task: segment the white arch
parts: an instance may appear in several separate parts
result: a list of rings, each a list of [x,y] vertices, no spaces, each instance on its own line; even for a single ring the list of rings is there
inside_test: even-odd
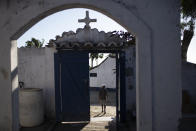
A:
[[[4,96],[6,101],[8,102],[7,106],[1,108],[0,116],[9,119],[0,119],[0,128],[7,130],[12,130],[11,126],[7,123],[13,123],[13,131],[17,125],[17,113],[14,109],[16,101],[11,107],[10,101],[16,100],[12,92],[14,92],[17,87],[17,75],[13,78],[11,74],[17,67],[16,42],[15,40],[20,37],[20,36],[37,22],[47,16],[54,13],[65,9],[76,8],[89,8],[100,12],[110,17],[124,27],[130,32],[133,32],[137,37],[136,67],[137,67],[136,75],[137,81],[136,85],[137,101],[137,131],[152,131],[153,118],[158,116],[154,116],[152,104],[152,97],[155,97],[152,93],[154,78],[152,74],[152,57],[157,54],[152,54],[152,50],[155,46],[154,43],[155,38],[153,37],[155,28],[152,29],[154,22],[149,23],[147,16],[142,16],[137,9],[142,10],[142,12],[156,12],[150,14],[158,21],[159,17],[156,13],[164,15],[167,17],[161,19],[166,21],[173,20],[171,23],[172,26],[178,24],[177,17],[177,7],[175,7],[174,0],[170,2],[164,2],[160,0],[158,5],[156,0],[151,0],[147,2],[140,0],[132,4],[133,1],[117,0],[80,0],[63,0],[59,1],[53,0],[33,0],[35,1],[19,2],[17,1],[5,3],[0,4],[3,8],[0,8],[1,16],[0,27],[2,28],[0,32],[0,37],[3,47],[0,51],[2,55],[0,59],[5,59],[4,63],[0,63],[1,72],[8,73],[8,77],[0,77],[0,80],[2,84],[2,90],[6,90],[4,93],[0,92],[0,96]],[[175,61],[171,63],[170,69],[173,69],[176,74],[180,76],[178,64],[180,48],[179,48],[177,40],[178,34],[173,35],[173,40],[168,39],[169,42],[173,42],[173,45],[169,45],[165,50],[170,48],[167,54],[172,54],[173,48],[176,47],[176,55],[171,56],[168,58],[168,62]],[[163,79],[172,83],[167,87],[175,87],[171,90],[180,92],[177,87],[180,87],[179,81],[181,77],[177,77],[171,82],[167,77]],[[177,122],[179,112],[177,111],[176,115],[170,120],[176,124]],[[159,62],[156,58],[153,65],[159,70],[157,63]],[[156,48],[156,49],[160,48],[162,43],[160,42]],[[167,11],[174,12],[172,15],[168,15]],[[167,32],[167,30],[161,29],[162,33]],[[171,28],[172,31],[177,31],[178,29]],[[178,95],[175,96],[176,103],[178,99]],[[174,107],[174,108],[178,108],[178,102]],[[159,7],[165,11],[161,12],[158,7]],[[176,125],[172,125],[171,127],[173,130]],[[167,56],[161,56],[161,58],[165,58]],[[156,125],[159,130],[160,125]],[[12,41],[11,45],[9,44],[11,39]],[[178,66],[178,70],[174,68]],[[170,71],[168,67],[166,71]],[[0,103],[4,103],[1,99]],[[13,87],[11,88],[4,88],[6,87]],[[13,95],[13,98],[9,97]],[[166,121],[165,119],[162,123]]]

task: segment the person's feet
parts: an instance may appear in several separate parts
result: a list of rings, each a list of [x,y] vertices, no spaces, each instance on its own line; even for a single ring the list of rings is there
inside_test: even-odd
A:
[[[104,114],[106,114],[106,109],[104,109]]]

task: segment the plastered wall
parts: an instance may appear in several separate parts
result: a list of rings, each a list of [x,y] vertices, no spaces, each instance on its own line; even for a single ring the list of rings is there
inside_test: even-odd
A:
[[[45,115],[49,118],[55,119],[55,90],[54,85],[55,87],[54,80],[54,52],[55,50],[51,48],[19,48],[18,51],[18,80],[24,82],[24,88],[39,88],[43,89],[44,101]]]
[[[18,85],[17,84],[17,71],[17,53],[16,40],[27,30],[43,18],[61,10],[80,7],[94,9],[108,16],[126,28],[129,32],[133,32],[137,36],[136,59],[136,91],[137,113],[137,131],[176,131],[179,123],[181,102],[181,81],[180,38],[180,0],[149,0],[147,1],[139,0],[67,0],[55,1],[57,0],[39,0],[13,1],[9,0],[7,1],[0,1],[0,41],[0,62],[0,104],[5,106],[0,107],[0,129],[3,131],[18,131],[18,113],[13,104],[17,104],[17,98],[14,94],[17,90]],[[168,37],[164,37],[166,34]]]

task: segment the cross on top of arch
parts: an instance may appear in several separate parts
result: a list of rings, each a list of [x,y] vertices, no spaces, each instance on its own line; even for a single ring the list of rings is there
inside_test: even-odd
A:
[[[89,13],[90,12],[86,11],[86,17],[83,19],[78,19],[78,22],[81,22],[79,23],[84,22],[86,24],[85,27],[85,28],[89,28],[90,30],[90,24],[89,26],[90,22],[97,22],[97,19],[90,19],[89,14]]]

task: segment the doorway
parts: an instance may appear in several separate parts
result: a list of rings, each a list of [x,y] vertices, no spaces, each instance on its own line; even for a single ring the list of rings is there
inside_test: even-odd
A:
[[[58,122],[79,121],[91,121],[90,117],[93,117],[93,114],[90,115],[91,109],[95,107],[90,105],[90,94],[92,97],[92,90],[89,84],[89,79],[92,74],[89,71],[89,62],[88,64],[89,57],[88,53],[109,53],[114,54],[116,60],[115,67],[116,67],[115,71],[116,83],[115,82],[116,88],[113,92],[108,88],[108,92],[112,92],[115,98],[115,103],[113,103],[115,106],[115,119],[111,119],[117,123],[120,122],[124,122],[126,119],[126,98],[125,93],[126,95],[125,86],[125,67],[124,69],[125,63],[125,56],[123,51],[117,50],[108,50],[110,51],[104,50],[87,50],[77,51],[60,50],[54,55],[55,63],[55,88],[56,110],[56,118]],[[96,93],[100,89],[97,86]],[[94,117],[97,115],[97,118],[100,114],[94,114]],[[108,105],[108,109],[110,108]]]

